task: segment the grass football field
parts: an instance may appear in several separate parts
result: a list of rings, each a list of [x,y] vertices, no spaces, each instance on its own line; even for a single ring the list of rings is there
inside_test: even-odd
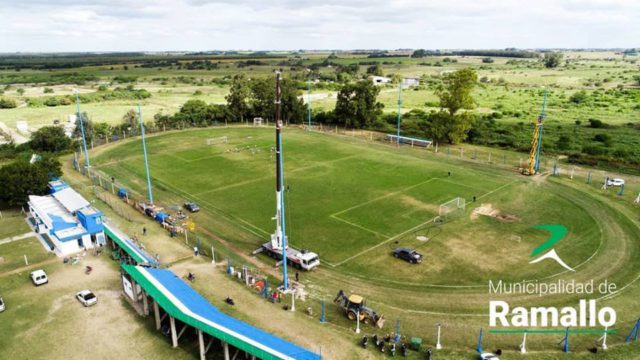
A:
[[[479,328],[487,326],[488,301],[497,297],[488,293],[488,281],[550,281],[556,279],[617,283],[620,293],[599,299],[600,303],[617,308],[620,333],[611,336],[611,342],[622,342],[639,309],[631,299],[640,292],[636,282],[640,273],[640,260],[637,211],[626,199],[597,191],[597,186],[551,177],[526,178],[512,171],[475,163],[435,157],[431,152],[288,128],[283,133],[287,232],[292,246],[311,250],[319,254],[323,264],[320,270],[303,275],[315,300],[324,297],[328,300],[340,289],[365,295],[371,306],[391,319],[401,319],[406,331],[433,340],[436,322],[448,327],[448,340],[455,348],[466,349],[474,343]],[[194,216],[197,225],[226,239],[238,250],[248,254],[268,239],[275,226],[272,218],[275,212],[274,133],[273,128],[247,128],[237,127],[194,130],[162,134],[148,138],[151,176],[157,202],[174,209],[187,200],[197,201],[204,211]],[[140,194],[147,194],[141,143],[135,140],[102,148],[93,154],[92,165],[104,174],[115,177],[116,183]],[[546,232],[532,228],[541,224],[562,224],[570,233],[554,247],[563,260],[577,271],[571,273],[552,261],[530,265],[531,252],[547,238]],[[499,298],[524,306],[574,306],[582,296],[499,295]],[[439,225],[435,220],[441,204],[457,197],[466,199],[466,210]],[[424,262],[416,266],[394,259],[390,251],[397,246],[413,247],[425,255]],[[530,347],[539,351],[557,348],[554,335],[531,336]],[[491,335],[491,345],[512,348],[521,340],[509,335]],[[329,307],[329,315],[338,326],[351,326],[336,309]],[[585,350],[595,339],[577,335],[574,340],[578,349]],[[219,139],[226,136],[229,141],[207,146],[207,139]],[[384,331],[393,332],[391,320]]]

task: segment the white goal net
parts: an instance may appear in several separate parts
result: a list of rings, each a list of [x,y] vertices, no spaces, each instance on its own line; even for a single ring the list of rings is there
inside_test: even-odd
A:
[[[440,205],[439,210],[439,217],[441,221],[446,221],[459,216],[464,213],[466,203],[464,198],[458,197],[453,199]]]
[[[259,117],[257,117],[253,119],[253,126],[262,126],[264,125],[264,121],[263,118]]]
[[[221,136],[223,137],[210,138],[206,140],[206,144],[209,145],[221,144],[225,144],[229,141],[228,140],[227,136]]]

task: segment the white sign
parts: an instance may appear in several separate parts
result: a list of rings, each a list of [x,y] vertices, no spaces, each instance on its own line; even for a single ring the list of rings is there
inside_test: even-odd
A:
[[[130,281],[123,275],[122,278],[123,287],[125,294],[126,294],[131,298],[129,299],[135,300],[134,297],[132,285]]]

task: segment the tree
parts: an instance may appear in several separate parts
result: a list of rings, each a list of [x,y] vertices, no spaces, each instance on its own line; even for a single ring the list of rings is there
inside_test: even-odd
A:
[[[490,57],[486,57],[482,59],[482,62],[485,63],[493,63],[494,61],[494,59]]]
[[[545,67],[549,68],[553,68],[557,67],[560,63],[563,57],[563,54],[558,52],[546,52],[542,60],[544,64]]]
[[[477,73],[472,68],[465,68],[443,75],[442,79],[442,83],[436,91],[436,95],[440,98],[440,104],[442,108],[446,108],[450,115],[455,115],[459,109],[472,109],[475,104],[473,99],[471,93],[477,81]]]
[[[20,206],[26,201],[29,195],[43,195],[47,193],[47,185],[51,178],[62,176],[61,164],[55,157],[43,156],[42,159],[32,164],[26,159],[17,160],[0,168],[0,182],[2,185],[0,188],[0,200],[12,206]]]
[[[84,111],[80,116],[76,118],[75,127],[72,136],[75,138],[82,138],[82,129],[80,126],[80,122],[82,118],[82,123],[84,130],[86,142],[88,143],[92,141],[94,130],[93,122],[88,118],[88,114]]]
[[[275,97],[275,82],[270,78],[265,78],[261,79],[253,79],[250,84],[251,90],[251,97],[250,102],[253,115],[265,119],[273,119],[275,111],[274,105]]]
[[[361,82],[347,84],[343,86],[337,95],[336,103],[334,113],[337,122],[345,126],[359,128],[372,126],[376,121],[378,116],[382,113],[383,105],[377,101],[377,96],[380,92],[380,88],[376,86],[370,81],[359,81]]]
[[[421,58],[427,56],[427,51],[423,49],[418,49],[413,52],[411,56],[413,58]]]
[[[18,95],[22,96],[22,94],[23,96],[25,92],[24,88],[18,88],[16,91]]]
[[[281,103],[282,117],[283,121],[291,123],[301,123],[305,117],[306,111],[306,107],[301,97],[301,92],[295,87],[295,83],[287,78],[281,81]]]
[[[204,101],[200,100],[189,100],[181,107],[178,113],[174,116],[180,121],[186,122],[192,126],[198,126],[202,124],[206,125],[208,116],[208,105]]]
[[[376,65],[372,65],[367,68],[366,73],[370,75],[379,76],[383,76],[383,71],[381,65],[378,63],[374,64]]]
[[[67,150],[71,148],[72,142],[70,138],[66,136],[63,128],[56,126],[46,126],[39,129],[31,135],[30,148],[36,151],[55,153]]]
[[[229,94],[225,97],[229,111],[234,118],[240,120],[240,122],[244,122],[244,117],[249,114],[249,110],[250,110],[248,102],[250,94],[250,88],[244,75],[240,74],[233,77]]]
[[[477,82],[477,74],[474,69],[467,68],[443,75],[442,84],[436,89],[436,94],[440,99],[440,107],[447,110],[432,115],[431,124],[431,136],[438,140],[446,140],[450,143],[457,143],[465,140],[469,131],[473,125],[474,119],[473,115],[467,112],[457,113],[462,109],[471,109],[476,105],[471,94]]]
[[[100,139],[105,139],[110,136],[112,132],[112,128],[109,124],[102,122],[98,122],[100,123],[94,123],[93,126],[93,130],[92,135]]]
[[[123,126],[128,130],[136,131],[134,130],[137,129],[138,125],[138,115],[134,109],[129,109],[125,114],[122,119]]]

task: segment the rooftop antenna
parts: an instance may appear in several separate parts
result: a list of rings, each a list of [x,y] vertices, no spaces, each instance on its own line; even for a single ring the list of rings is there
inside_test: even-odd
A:
[[[84,127],[84,121],[81,114],[80,109],[80,104],[79,93],[78,89],[74,89],[73,92],[75,93],[76,97],[77,119],[79,120],[82,138],[83,143],[83,147],[85,158],[85,166],[88,168],[86,169],[90,168],[90,162],[87,148],[87,144],[86,139]]]
[[[147,181],[148,196],[150,205],[153,205],[153,197],[150,176],[147,153],[145,137],[145,127],[144,127],[140,104],[138,104],[139,126],[140,124],[142,142],[144,157],[145,166]]]

